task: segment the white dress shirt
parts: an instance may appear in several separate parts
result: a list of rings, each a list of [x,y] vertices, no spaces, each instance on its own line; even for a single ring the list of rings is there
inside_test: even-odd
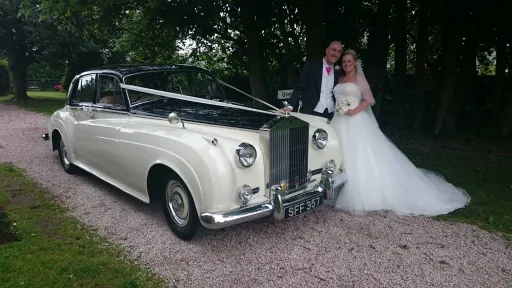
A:
[[[321,88],[319,101],[314,110],[314,111],[319,113],[323,113],[326,107],[330,113],[334,112],[335,107],[332,98],[332,93],[334,85],[334,70],[333,66],[327,64],[324,58],[323,61],[323,70],[321,84]],[[328,76],[326,67],[332,68]]]

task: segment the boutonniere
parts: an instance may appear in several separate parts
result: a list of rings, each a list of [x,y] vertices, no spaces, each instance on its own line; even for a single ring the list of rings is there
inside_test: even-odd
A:
[[[335,65],[334,69],[336,70],[334,71],[339,71],[340,70],[340,66],[339,65]]]

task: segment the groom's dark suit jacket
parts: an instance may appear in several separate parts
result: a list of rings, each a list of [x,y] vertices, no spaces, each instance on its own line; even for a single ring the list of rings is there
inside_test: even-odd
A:
[[[303,68],[300,77],[300,79],[293,91],[288,104],[293,107],[293,111],[297,112],[299,105],[299,100],[302,100],[302,106],[299,113],[310,114],[314,115],[314,110],[320,99],[323,69],[323,58],[307,62]],[[337,84],[340,74],[339,72],[332,69],[334,74],[334,80],[333,87]],[[333,101],[335,101],[333,93],[332,96]]]

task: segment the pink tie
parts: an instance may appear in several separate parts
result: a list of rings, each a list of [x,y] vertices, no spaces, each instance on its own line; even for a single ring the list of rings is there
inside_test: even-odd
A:
[[[331,69],[331,67],[326,67],[327,74],[330,75]]]

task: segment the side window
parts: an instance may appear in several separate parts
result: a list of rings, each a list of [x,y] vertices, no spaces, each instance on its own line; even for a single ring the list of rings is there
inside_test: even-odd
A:
[[[90,75],[86,75],[81,77],[82,78],[77,79],[74,85],[70,100],[70,103],[74,104],[85,103],[93,103],[95,95],[96,88],[95,73]]]
[[[70,90],[69,99],[69,103],[71,104],[75,104],[79,103],[79,99],[78,98],[80,79],[76,79],[72,84],[69,89]]]
[[[95,78],[95,74],[90,74],[92,75],[87,75],[82,77],[80,81],[80,86],[79,101],[82,102],[92,103],[94,100],[96,88]]]
[[[122,94],[121,89],[120,83],[117,78],[111,76],[103,75],[99,75],[99,94],[97,95],[96,102],[105,106],[111,106],[115,107],[124,108],[125,106],[124,98]]]

